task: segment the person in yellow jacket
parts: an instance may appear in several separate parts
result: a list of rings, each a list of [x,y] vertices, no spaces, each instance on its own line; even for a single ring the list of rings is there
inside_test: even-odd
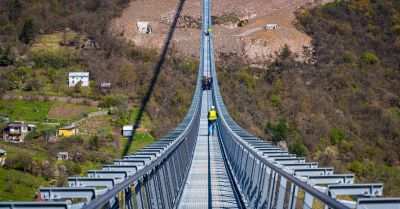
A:
[[[208,135],[209,137],[211,133],[214,137],[214,130],[216,126],[216,121],[218,116],[214,106],[212,106],[207,116],[208,120]]]

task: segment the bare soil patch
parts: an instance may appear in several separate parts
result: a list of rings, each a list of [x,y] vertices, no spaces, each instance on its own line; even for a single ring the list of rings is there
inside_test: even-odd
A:
[[[55,103],[51,108],[48,114],[48,119],[61,120],[71,120],[82,117],[87,113],[91,111],[89,110],[93,108],[87,106],[71,104],[61,103]]]
[[[109,127],[111,127],[108,118],[105,116],[101,116],[103,117],[98,117],[92,118],[88,120],[80,125],[80,129],[84,130],[90,133],[97,133],[98,130],[102,128]]]
[[[295,18],[294,12],[298,9],[328,2],[329,0],[221,0],[217,1],[213,1],[212,9],[213,21],[215,24],[213,28],[215,50],[218,52],[235,52],[252,60],[265,59],[287,43],[295,53],[301,53],[304,46],[310,46],[310,37],[295,28],[294,24]],[[170,0],[166,1],[152,0],[136,0],[131,3],[121,16],[114,21],[114,31],[137,45],[153,48],[157,48],[161,49],[173,19],[179,0]],[[201,15],[201,0],[187,0],[183,8],[179,22],[174,34],[172,44],[181,54],[189,56],[198,55],[199,50]],[[136,21],[149,21],[153,30],[152,34],[139,34],[136,25]],[[262,28],[269,23],[274,23],[278,24],[278,30],[255,30],[258,28]],[[249,19],[249,23],[243,27],[238,27],[236,22],[240,19],[245,17]]]

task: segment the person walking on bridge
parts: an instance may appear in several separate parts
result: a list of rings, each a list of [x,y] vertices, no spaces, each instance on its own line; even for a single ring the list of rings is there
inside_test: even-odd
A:
[[[213,137],[214,135],[214,130],[216,126],[216,122],[218,115],[217,117],[217,113],[214,106],[212,106],[207,116],[208,120],[208,136],[210,136],[210,133]]]

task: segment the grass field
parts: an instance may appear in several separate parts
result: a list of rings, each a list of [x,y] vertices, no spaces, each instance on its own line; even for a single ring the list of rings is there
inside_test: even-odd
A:
[[[139,108],[133,108],[133,109],[126,110],[124,116],[125,117],[117,119],[116,123],[121,126],[134,123],[137,117],[139,112]],[[144,114],[142,118],[142,120],[140,126],[145,128],[148,129],[152,129],[154,126],[151,121],[147,114]]]
[[[135,136],[135,138],[132,142],[129,150],[128,153],[132,153],[137,151],[146,146],[156,141],[156,139],[149,134],[144,132],[137,132]],[[122,145],[120,151],[121,155],[128,141],[128,138],[123,137],[121,141],[122,141]]]
[[[60,32],[56,32],[58,33],[49,34],[40,36],[35,42],[32,46],[32,51],[34,51],[45,50],[54,52],[58,51],[62,49],[62,46],[59,44],[62,43],[64,38],[64,33]],[[77,33],[71,32],[65,33],[66,37],[66,41],[77,39]],[[80,37],[80,42],[82,42],[82,37]]]
[[[26,145],[21,144],[17,144],[9,142],[6,142],[1,140],[0,143],[0,148],[7,151],[7,155],[10,156],[11,156],[17,152],[20,151],[26,151],[26,152],[31,154],[33,158],[38,159],[47,159],[48,157],[48,153],[43,150],[33,148]]]
[[[0,114],[4,114],[8,116],[9,117],[11,121],[16,120],[23,120],[29,122],[40,122],[45,121],[47,115],[51,107],[51,102],[45,101],[36,101],[16,100],[0,100]]]
[[[0,100],[0,113],[8,116],[11,121],[18,120],[22,120],[28,122],[36,123],[40,123],[45,122],[47,116],[49,120],[54,120],[57,122],[62,122],[67,123],[82,118],[84,114],[96,111],[97,107],[75,104],[66,103],[55,101],[39,101],[17,100]]]
[[[3,168],[0,168],[0,201],[31,201],[35,200],[35,195],[41,185],[42,186],[48,185],[48,182],[42,177],[37,177],[20,171]]]

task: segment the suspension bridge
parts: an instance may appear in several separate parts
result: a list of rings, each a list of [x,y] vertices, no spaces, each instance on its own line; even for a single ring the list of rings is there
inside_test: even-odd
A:
[[[319,167],[317,162],[307,162],[305,158],[296,156],[266,141],[253,136],[240,127],[230,116],[224,104],[219,90],[213,50],[212,34],[204,33],[212,26],[210,10],[210,0],[203,0],[202,11],[202,32],[200,62],[197,84],[190,109],[180,124],[161,139],[135,153],[129,154],[111,164],[104,165],[101,169],[88,171],[85,177],[69,177],[67,187],[39,187],[40,202],[0,202],[0,209],[32,209],[36,208],[59,209],[95,209],[99,208],[110,209],[167,209],[172,208],[193,209],[216,208],[316,209],[328,208],[343,209],[400,209],[400,198],[383,197],[383,183],[356,183],[354,174],[339,174],[329,167]],[[215,136],[207,136],[207,113],[211,106],[215,106],[219,117]],[[213,76],[212,90],[202,90],[202,76]]]

